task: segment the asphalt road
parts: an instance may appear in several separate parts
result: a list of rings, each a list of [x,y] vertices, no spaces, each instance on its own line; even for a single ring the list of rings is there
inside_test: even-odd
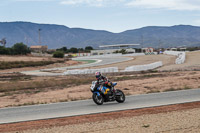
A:
[[[69,67],[67,68],[81,68],[88,67],[101,66],[111,64],[122,62],[131,60],[134,58],[130,57],[119,56],[115,57],[108,57],[98,58],[94,58],[98,61],[95,63],[86,64],[82,65]],[[80,58],[75,58],[72,60],[95,60],[91,58],[82,58],[84,59]]]
[[[69,102],[52,104],[42,105],[38,105],[22,107],[6,108],[0,109],[0,124],[26,121],[35,120],[54,118],[72,116],[88,114],[107,112],[117,111],[121,110],[134,109],[152,107],[158,106],[175,104],[182,103],[192,102],[196,101],[200,101],[200,89],[194,89],[190,90],[177,91],[169,92],[157,93],[140,95],[130,96],[126,97],[126,99],[125,103],[120,103],[114,102],[106,103],[100,106],[96,105],[92,100],[93,99],[88,100]]]

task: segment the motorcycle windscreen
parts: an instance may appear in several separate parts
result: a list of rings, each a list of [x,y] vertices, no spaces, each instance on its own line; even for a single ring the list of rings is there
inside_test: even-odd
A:
[[[116,86],[117,85],[116,81],[114,84],[113,82],[113,86]]]

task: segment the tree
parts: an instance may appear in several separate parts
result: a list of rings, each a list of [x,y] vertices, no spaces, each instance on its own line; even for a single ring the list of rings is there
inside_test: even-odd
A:
[[[53,57],[58,58],[63,58],[64,56],[64,52],[60,51],[57,51],[53,53]]]
[[[69,49],[69,52],[76,53],[78,53],[78,49],[73,47]]]
[[[9,56],[10,55],[14,55],[14,49],[12,48],[7,48]]]
[[[125,49],[121,49],[119,52],[119,53],[126,54],[127,54],[127,51]]]
[[[67,52],[67,47],[62,47],[62,50],[65,52]]]
[[[67,47],[63,47],[59,49],[56,49],[56,51],[63,51],[65,53],[69,52],[68,51]]]
[[[9,50],[6,48],[2,46],[0,46],[0,53],[1,55],[5,55],[9,54]]]
[[[84,52],[84,49],[82,48],[78,48],[78,52],[81,53],[79,52]]]
[[[6,44],[6,39],[4,37],[1,41],[0,39],[0,43],[3,44],[4,48]]]
[[[117,50],[113,53],[119,53],[119,51]]]
[[[122,50],[117,50],[113,53],[118,53],[127,54],[127,51],[124,49],[120,49]]]
[[[14,54],[19,54],[24,55],[31,52],[30,51],[30,50],[25,44],[21,43],[17,43],[12,47],[14,51]]]
[[[88,46],[86,46],[85,48],[85,52],[89,52],[94,49],[92,48],[94,47]]]

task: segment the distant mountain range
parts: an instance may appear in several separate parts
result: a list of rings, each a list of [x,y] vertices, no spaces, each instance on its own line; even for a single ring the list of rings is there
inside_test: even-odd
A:
[[[48,45],[49,48],[59,48],[65,46],[69,48],[72,47],[83,48],[86,46],[91,46],[97,49],[99,45],[124,44],[133,44],[137,43],[142,44],[142,47],[152,47],[156,48],[163,47],[168,47],[191,46],[200,46],[200,27],[187,25],[178,25],[169,27],[151,26],[133,30],[129,30],[119,33],[114,33],[102,30],[96,30],[77,28],[70,28],[62,25],[46,24],[39,24],[27,22],[0,22],[0,39],[5,37],[7,41],[7,46],[11,46],[16,43],[21,42],[25,43],[29,46],[34,45],[39,45],[39,28],[40,30],[40,37],[42,45]]]

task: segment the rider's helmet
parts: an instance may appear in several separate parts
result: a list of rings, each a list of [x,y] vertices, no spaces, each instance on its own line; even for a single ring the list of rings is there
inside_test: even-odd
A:
[[[97,72],[95,73],[96,79],[99,79],[101,76],[101,72]]]

